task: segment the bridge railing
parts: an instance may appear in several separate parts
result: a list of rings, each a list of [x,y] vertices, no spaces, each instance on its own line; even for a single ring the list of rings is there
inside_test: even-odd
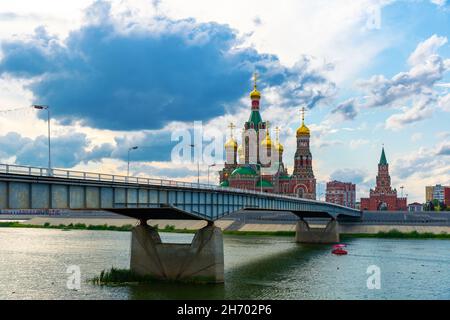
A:
[[[324,202],[285,195],[269,193],[259,191],[217,186],[207,184],[161,179],[138,177],[118,175],[99,173],[86,172],[54,168],[50,169],[46,168],[7,164],[0,164],[0,173],[47,177],[51,177],[92,181],[119,183],[172,187],[219,191],[223,191],[243,194],[261,195],[274,198],[316,203],[324,204]],[[353,210],[350,208],[334,204],[329,204],[337,207],[341,207],[342,209]]]

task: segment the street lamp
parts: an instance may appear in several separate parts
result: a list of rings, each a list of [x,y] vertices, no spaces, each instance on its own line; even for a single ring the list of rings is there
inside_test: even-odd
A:
[[[40,110],[46,110],[47,112],[48,132],[48,175],[52,175],[51,166],[51,140],[50,131],[51,133],[50,126],[50,110],[49,106],[45,105],[35,105],[31,106],[35,109]]]
[[[208,178],[207,182],[208,180],[208,186],[210,183],[209,176],[210,168],[216,166],[215,162],[214,164],[208,165]]]
[[[128,158],[127,165],[127,179],[129,176],[130,160],[130,151],[138,149],[138,146],[132,146],[134,147],[130,147],[128,150],[128,156],[127,160]]]
[[[197,172],[198,170],[197,180],[198,188],[199,186],[199,177],[200,173],[199,166],[199,159],[197,159]],[[195,148],[195,144],[190,144],[190,147]],[[195,155],[195,150],[194,153]]]

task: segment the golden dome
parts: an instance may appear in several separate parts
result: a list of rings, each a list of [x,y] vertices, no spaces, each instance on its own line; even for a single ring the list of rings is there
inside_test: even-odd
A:
[[[276,142],[275,147],[276,150],[280,153],[284,151],[284,149],[283,145],[278,142]]]
[[[268,128],[266,131],[266,135],[265,139],[261,142],[261,145],[268,148],[268,149],[272,147],[272,143],[269,133]]]
[[[300,135],[310,135],[310,131],[308,127],[302,122],[302,123],[301,127],[298,128],[296,134],[297,132],[297,136]]]
[[[253,91],[250,93],[250,97],[252,100],[259,99],[260,99],[261,95],[259,91],[256,88],[256,86]]]
[[[243,154],[243,149],[242,144],[238,146],[237,151],[239,156],[242,156]]]
[[[236,140],[232,137],[225,143],[225,148],[227,148],[231,147],[235,149],[237,149],[238,145]]]
[[[304,124],[304,119],[305,109],[303,106],[302,111],[302,125],[298,128],[296,132],[297,136],[302,135],[310,135],[310,131],[308,127]]]

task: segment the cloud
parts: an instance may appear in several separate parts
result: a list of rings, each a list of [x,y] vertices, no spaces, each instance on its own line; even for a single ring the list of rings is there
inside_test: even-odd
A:
[[[341,103],[332,110],[331,113],[340,115],[344,120],[352,120],[356,117],[358,113],[356,107],[356,99],[352,98]]]
[[[445,95],[440,97],[438,103],[439,106],[443,111],[450,112],[450,93],[449,93]]]
[[[436,145],[428,148],[421,147],[416,151],[398,158],[393,161],[392,168],[392,172],[401,179],[406,179],[411,177],[428,178],[433,177],[440,180],[450,178],[450,164],[446,158],[450,153],[450,144],[446,140]]]
[[[330,179],[332,180],[336,180],[344,182],[351,182],[355,184],[360,184],[364,182],[367,176],[367,174],[365,171],[357,169],[351,169],[347,168],[345,169],[339,169],[335,171],[330,175]]]
[[[34,139],[23,137],[17,133],[11,132],[4,136],[0,136],[0,158],[15,157],[15,163],[23,165],[37,166],[42,167],[47,167],[48,163],[48,142],[46,136],[39,136]],[[84,134],[78,133],[68,135],[63,135],[52,139],[52,167],[72,167],[82,161],[90,158],[91,154],[86,149],[89,143]]]
[[[198,171],[187,166],[174,166],[160,165],[160,163],[155,162],[153,163],[133,163],[132,168],[132,174],[136,176],[151,177],[158,177],[162,179],[173,179],[178,180],[190,177],[197,177]],[[210,178],[212,178],[212,172],[210,172]],[[202,174],[202,170],[200,173]]]
[[[3,57],[0,63],[0,74],[20,78],[35,78],[34,82],[27,87],[34,93],[35,103],[52,105],[52,115],[63,124],[69,124],[79,120],[85,125],[101,129],[124,130],[160,129],[170,121],[190,122],[196,120],[209,120],[222,114],[227,110],[236,108],[242,95],[249,91],[251,75],[255,69],[260,73],[260,88],[265,92],[275,88],[282,96],[281,105],[293,105],[306,104],[311,108],[334,93],[334,87],[318,69],[312,67],[310,58],[303,58],[292,68],[283,67],[275,55],[261,54],[252,48],[240,46],[242,42],[235,31],[228,26],[215,23],[197,23],[194,19],[174,20],[160,16],[153,18],[144,25],[130,22],[125,23],[111,14],[109,2],[97,1],[85,11],[85,25],[71,32],[63,42],[55,36],[51,36],[42,28],[37,29],[34,35],[28,39],[6,41],[1,44]]]
[[[437,54],[438,49],[447,44],[447,38],[434,35],[418,44],[416,48],[410,55],[408,59],[408,63],[411,68],[407,71],[398,73],[389,79],[382,75],[375,75],[367,80],[358,81],[358,85],[366,92],[365,96],[357,102],[360,108],[375,108],[384,107],[402,109],[401,113],[394,114],[387,119],[385,125],[386,128],[397,130],[408,124],[421,121],[432,116],[435,106],[439,105],[443,110],[447,110],[447,97],[443,97],[435,88],[444,77],[445,73],[450,69],[450,59],[445,59]],[[342,110],[335,109],[337,112]]]
[[[448,42],[446,37],[437,36],[436,33],[429,38],[418,45],[413,53],[408,57],[408,63],[413,66],[421,64],[427,59],[431,56],[437,55],[437,50]]]
[[[430,0],[430,2],[438,6],[439,7],[443,7],[447,5],[448,0]]]
[[[444,73],[450,69],[450,59],[444,59],[435,53],[436,51],[447,42],[447,38],[434,35],[418,45],[415,50],[408,59],[411,69],[406,72],[401,72],[387,80],[383,75],[374,76],[369,80],[360,82],[361,86],[370,92],[366,99],[365,107],[372,107],[389,106],[397,102],[414,95],[429,94],[436,83],[443,78]]]
[[[351,149],[356,149],[360,147],[361,146],[366,145],[371,141],[367,139],[363,139],[359,138],[361,139],[354,139],[350,141],[349,145]]]
[[[401,128],[405,125],[424,120],[431,117],[433,111],[431,105],[435,103],[436,99],[432,96],[423,96],[425,95],[417,97],[414,102],[412,107],[404,107],[403,110],[405,112],[392,115],[386,121],[386,128],[390,129],[397,130]]]
[[[450,143],[448,142],[444,143],[442,143],[439,148],[439,152],[438,150],[437,155],[441,155],[450,156]]]

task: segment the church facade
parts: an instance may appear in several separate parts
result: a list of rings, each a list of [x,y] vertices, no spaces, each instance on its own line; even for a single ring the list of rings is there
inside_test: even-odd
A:
[[[393,211],[407,211],[407,199],[397,197],[397,190],[391,188],[391,179],[389,173],[389,167],[383,147],[378,167],[378,174],[376,177],[376,185],[375,189],[371,189],[370,192],[369,198],[361,198],[361,210],[378,211],[382,210]]]
[[[234,124],[230,124],[231,132],[230,138],[225,145],[226,160],[223,169],[219,172],[221,186],[288,195],[316,200],[316,180],[314,176],[312,165],[312,155],[310,149],[310,131],[304,122],[304,108],[302,115],[302,122],[296,133],[297,146],[294,158],[294,166],[293,173],[289,174],[283,162],[283,156],[284,148],[279,140],[279,129],[276,127],[276,139],[273,143],[269,130],[269,122],[262,119],[260,109],[261,94],[257,89],[255,77],[254,88],[250,95],[251,102],[249,119],[244,124],[242,130],[242,142],[240,146],[233,135]]]

